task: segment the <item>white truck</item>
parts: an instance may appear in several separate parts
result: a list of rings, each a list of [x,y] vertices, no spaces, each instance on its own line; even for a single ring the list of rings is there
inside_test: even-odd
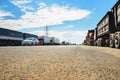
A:
[[[53,45],[60,45],[60,40],[59,39],[55,37],[51,37],[50,40],[50,44]]]
[[[46,36],[39,36],[38,39],[41,43],[41,45],[50,45],[50,37]]]

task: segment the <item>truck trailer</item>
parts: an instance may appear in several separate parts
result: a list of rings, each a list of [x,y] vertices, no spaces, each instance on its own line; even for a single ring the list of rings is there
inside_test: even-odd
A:
[[[115,28],[114,33],[110,34],[110,45],[111,47],[120,48],[120,0],[118,0],[118,2],[113,6],[111,10],[114,16],[114,21],[115,23],[114,30]]]
[[[59,39],[55,37],[51,37],[50,40],[50,44],[53,45],[60,45],[60,40]]]
[[[96,40],[97,46],[109,46],[110,44],[110,35],[114,33],[115,32],[114,21],[114,16],[112,12],[110,10],[109,13],[108,11],[104,17],[103,17],[97,25],[96,32],[97,30],[97,42]],[[96,33],[95,34],[96,36]]]
[[[90,30],[88,30],[88,31],[85,41],[84,39],[84,44],[91,46],[95,45],[94,44],[94,29]]]
[[[108,46],[118,48],[120,48],[120,0],[118,0],[118,2],[112,7],[111,11],[108,11],[105,16],[101,19],[97,25],[97,26],[94,31],[94,44],[98,46]]]
[[[38,38],[39,42],[39,45],[50,45],[50,37],[46,36],[39,36]]]

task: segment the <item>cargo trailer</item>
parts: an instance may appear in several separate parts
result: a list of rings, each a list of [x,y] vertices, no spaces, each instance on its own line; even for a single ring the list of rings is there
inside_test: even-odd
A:
[[[50,45],[50,37],[46,36],[39,36],[38,39],[41,46],[42,44],[45,45]]]
[[[118,0],[116,4],[111,8],[111,11],[108,11],[102,19],[98,22],[97,26],[94,30],[94,45],[99,46],[108,46],[118,48],[120,48],[120,0]],[[84,42],[84,44],[90,45],[88,44],[90,44],[89,41],[89,30],[88,33]]]
[[[120,48],[120,1],[119,1],[112,7],[111,11],[107,12],[107,13],[100,21],[97,25],[97,40],[96,43],[97,41],[97,46],[108,46],[118,48]]]
[[[50,40],[50,44],[53,45],[60,45],[60,40],[59,39],[55,37],[51,37]]]
[[[38,45],[44,45],[44,39],[42,38],[38,38],[39,42]]]
[[[109,41],[110,43],[110,34],[114,33],[115,32],[114,21],[114,16],[112,12],[110,11],[106,13],[106,14],[100,21],[97,25],[97,28],[96,29],[97,35],[95,34],[97,37],[97,46],[109,46],[110,45]]]
[[[111,11],[108,11],[102,19],[98,22],[97,26],[94,30],[94,45],[101,46],[108,46],[118,48],[120,48],[120,0],[118,0],[116,4],[112,7]],[[87,36],[86,40],[88,41],[89,38]]]
[[[85,42],[87,43],[84,43],[90,46],[93,46],[94,44],[94,30],[88,30],[88,31]]]
[[[118,0],[118,2],[113,6],[111,10],[114,16],[115,27],[114,25],[115,29],[114,33],[110,34],[110,45],[111,47],[120,48],[120,0]]]

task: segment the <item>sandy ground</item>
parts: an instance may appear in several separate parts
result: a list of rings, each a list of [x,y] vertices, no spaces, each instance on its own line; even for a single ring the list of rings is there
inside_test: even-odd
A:
[[[120,49],[102,48],[98,47],[78,46],[34,46],[22,46],[20,47],[0,47],[0,80],[120,80]]]
[[[102,51],[110,54],[120,58],[120,49],[110,48],[106,48],[102,47],[102,49],[101,47]]]

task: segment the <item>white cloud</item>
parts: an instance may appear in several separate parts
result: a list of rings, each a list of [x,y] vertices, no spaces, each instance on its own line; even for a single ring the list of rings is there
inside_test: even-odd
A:
[[[83,42],[84,38],[84,36],[86,36],[87,31],[49,31],[49,36],[51,36],[52,38],[52,36],[56,37],[60,39],[60,41],[67,41],[72,43],[76,43],[79,44]],[[39,36],[45,35],[45,32],[43,31],[33,31],[35,32],[31,32],[29,33],[35,34]]]
[[[13,4],[18,6],[21,5],[26,4],[31,2],[31,0],[10,0]]]
[[[15,16],[11,13],[9,12],[7,12],[0,10],[0,18],[7,16],[11,16],[13,17]]]
[[[44,3],[43,2],[39,3],[40,8],[39,6],[40,10],[42,8],[44,8],[48,6]]]
[[[80,9],[75,8],[71,8],[67,6],[59,6],[55,4],[49,7],[49,5],[48,7],[45,3],[41,3],[39,4],[40,6],[36,12],[28,12],[26,11],[24,15],[22,15],[20,19],[16,20],[0,20],[0,26],[2,26],[6,28],[14,29],[18,29],[27,28],[39,27],[47,25],[56,25],[64,23],[64,21],[71,21],[78,20],[82,19],[86,17],[92,13],[91,11]],[[19,5],[31,2],[31,0],[23,0],[19,2],[18,0],[12,0],[13,3],[19,6]],[[25,6],[22,6],[24,7],[20,7],[24,9]],[[4,13],[7,15],[8,15],[8,13]],[[40,8],[41,7],[43,8]]]
[[[28,10],[33,10],[33,7],[32,6],[24,5],[30,3],[33,1],[29,0],[10,0],[11,2],[12,3],[18,7],[23,11],[26,12]]]
[[[69,26],[65,27],[66,29],[75,27],[72,25]]]

